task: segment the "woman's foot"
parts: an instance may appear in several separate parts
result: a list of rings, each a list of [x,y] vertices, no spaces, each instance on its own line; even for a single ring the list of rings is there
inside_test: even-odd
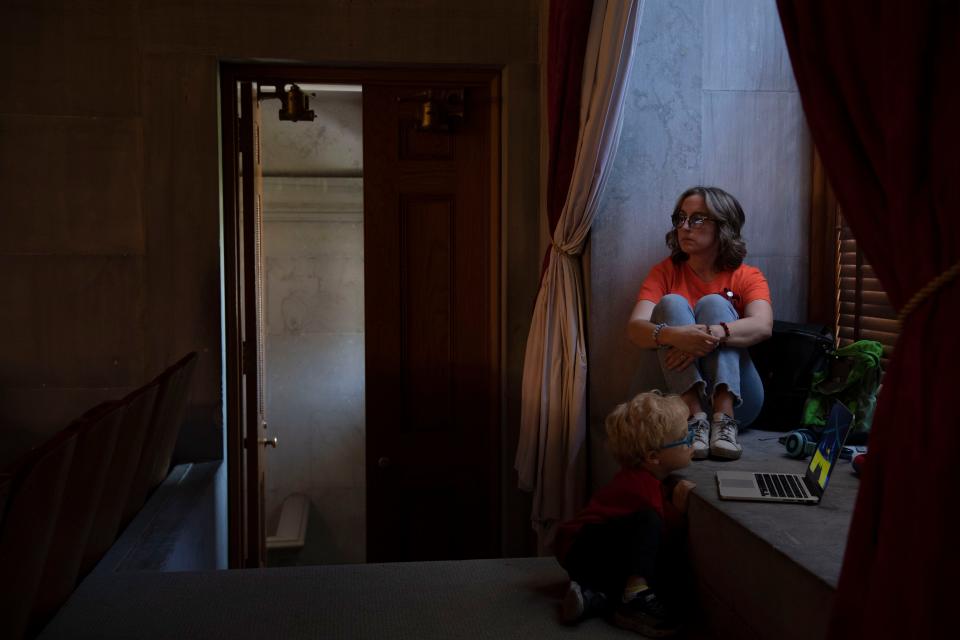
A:
[[[710,438],[709,453],[716,457],[731,460],[740,458],[742,451],[742,446],[738,444],[737,439],[739,427],[739,422],[730,416],[722,413],[716,413],[710,425]]]
[[[698,460],[707,459],[710,449],[710,435],[711,427],[705,412],[698,412],[688,419],[688,429],[692,431],[694,436],[693,445],[693,459]]]

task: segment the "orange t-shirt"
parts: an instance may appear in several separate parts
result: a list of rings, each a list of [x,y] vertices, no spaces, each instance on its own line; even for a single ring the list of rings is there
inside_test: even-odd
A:
[[[732,271],[722,271],[710,282],[705,282],[692,271],[686,261],[676,265],[671,258],[667,258],[654,266],[640,288],[636,300],[647,300],[657,304],[664,295],[672,293],[682,295],[692,307],[705,295],[720,294],[731,300],[738,314],[742,317],[746,306],[751,302],[758,300],[764,300],[772,304],[768,283],[760,270],[755,267],[745,264]],[[732,292],[732,297],[726,292]]]

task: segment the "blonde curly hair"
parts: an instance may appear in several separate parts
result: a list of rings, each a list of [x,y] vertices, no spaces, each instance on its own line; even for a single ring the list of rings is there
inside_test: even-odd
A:
[[[658,390],[637,394],[633,399],[617,406],[608,416],[605,423],[609,449],[616,460],[624,467],[630,468],[638,466],[648,454],[661,448],[663,443],[675,439],[677,433],[687,426],[688,408],[680,396],[676,395],[663,396]]]

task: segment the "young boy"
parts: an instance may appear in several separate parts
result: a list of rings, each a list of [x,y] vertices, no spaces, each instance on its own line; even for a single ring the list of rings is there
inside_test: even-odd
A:
[[[612,611],[615,625],[654,637],[673,635],[678,631],[678,623],[666,610],[651,585],[657,575],[656,561],[665,533],[682,523],[689,493],[696,485],[682,479],[668,495],[662,482],[671,472],[688,466],[693,456],[692,437],[687,425],[688,407],[679,396],[664,396],[657,392],[640,393],[631,400],[616,407],[605,421],[609,448],[621,467],[610,483],[596,491],[589,503],[575,518],[560,525],[555,548],[558,559],[569,575],[571,582],[561,610],[561,622],[572,624],[589,616]]]

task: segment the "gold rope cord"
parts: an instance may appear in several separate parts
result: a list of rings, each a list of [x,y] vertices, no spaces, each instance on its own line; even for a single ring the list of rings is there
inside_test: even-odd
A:
[[[907,317],[924,301],[945,284],[957,276],[960,271],[960,260],[952,266],[926,284],[926,285],[916,292],[903,308],[899,311],[897,321],[901,326]]]

